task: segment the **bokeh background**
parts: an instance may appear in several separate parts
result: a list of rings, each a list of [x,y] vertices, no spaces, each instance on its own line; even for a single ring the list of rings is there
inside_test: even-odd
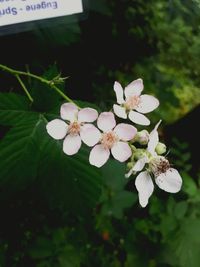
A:
[[[63,76],[70,76],[60,88],[71,98],[82,101],[83,105],[88,102],[102,110],[109,110],[115,100],[113,84],[116,79],[125,86],[134,79],[143,78],[146,92],[157,96],[161,103],[159,108],[149,116],[153,124],[146,129],[150,130],[161,117],[163,121],[160,133],[162,140],[168,145],[169,159],[180,172],[183,178],[183,187],[180,193],[173,195],[156,189],[147,208],[143,209],[139,206],[133,179],[129,180],[124,179],[125,165],[111,161],[97,174],[94,169],[88,170],[87,163],[81,156],[71,158],[61,155],[60,149],[55,150],[51,139],[39,155],[35,146],[31,144],[23,157],[18,156],[8,157],[20,148],[20,144],[10,147],[9,131],[13,128],[5,124],[5,104],[0,103],[1,140],[0,149],[0,267],[134,267],[200,267],[200,187],[199,144],[200,132],[199,128],[200,80],[200,0],[119,0],[91,0],[88,4],[88,15],[84,18],[70,23],[66,22],[58,23],[53,20],[47,28],[36,25],[34,29],[25,32],[0,36],[0,63],[21,70],[27,70],[51,79],[61,72]],[[28,79],[26,83],[34,98],[33,110],[42,113],[58,110],[60,99],[48,88],[42,84]],[[11,75],[1,71],[0,77],[2,93],[22,93],[16,80]],[[6,157],[13,162],[4,162]],[[28,139],[28,128],[24,133]]]

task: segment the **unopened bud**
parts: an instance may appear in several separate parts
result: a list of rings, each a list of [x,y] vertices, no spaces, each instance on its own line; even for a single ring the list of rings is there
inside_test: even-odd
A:
[[[127,169],[130,170],[135,164],[135,162],[128,162],[127,165]]]
[[[160,142],[157,144],[157,145],[155,150],[158,155],[161,155],[165,153],[166,151],[166,145]]]
[[[142,145],[146,145],[148,143],[149,139],[149,134],[147,130],[143,130],[139,132],[138,131],[135,137],[135,141]]]
[[[135,160],[139,160],[139,159],[144,157],[146,154],[145,152],[147,151],[144,149],[137,149],[135,153],[133,155]]]

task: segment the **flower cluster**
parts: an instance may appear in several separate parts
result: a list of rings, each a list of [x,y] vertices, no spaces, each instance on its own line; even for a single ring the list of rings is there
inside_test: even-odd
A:
[[[169,162],[164,156],[160,156],[166,152],[166,146],[159,142],[158,132],[157,129],[161,121],[160,121],[151,132],[150,134],[146,136],[147,145],[147,149],[135,149],[136,153],[134,153],[132,158],[133,166],[125,176],[125,177],[129,178],[133,174],[140,172],[140,174],[136,177],[135,184],[137,190],[139,195],[139,201],[141,206],[144,207],[148,204],[148,199],[152,194],[154,189],[154,185],[152,179],[155,178],[155,182],[159,188],[165,191],[170,193],[174,193],[178,192],[181,188],[182,184],[182,180],[180,175],[177,170],[171,167]],[[147,165],[146,170],[142,171],[146,165]]]
[[[99,113],[94,109],[89,107],[80,109],[73,103],[64,103],[60,109],[60,115],[61,119],[55,119],[49,122],[46,127],[48,134],[53,138],[57,140],[64,139],[63,144],[63,152],[68,155],[73,155],[77,153],[81,146],[82,142],[91,148],[89,159],[90,164],[99,167],[103,166],[107,161],[111,155],[120,162],[125,162],[129,160],[127,167],[129,170],[125,176],[127,178],[140,172],[135,181],[135,185],[138,192],[140,205],[144,207],[148,204],[148,200],[154,189],[153,179],[160,188],[168,192],[175,193],[179,191],[182,184],[182,180],[177,170],[170,167],[169,161],[162,155],[166,152],[166,146],[159,142],[158,131],[157,131],[160,121],[150,133],[146,130],[138,132],[136,127],[132,123],[146,126],[150,124],[149,119],[144,114],[151,112],[159,106],[159,101],[154,96],[146,95],[141,95],[144,87],[142,79],[137,79],[129,84],[124,90],[118,81],[114,83],[114,89],[118,103],[113,105],[113,111]],[[131,123],[116,123],[115,115],[122,119],[129,119]],[[135,144],[139,144],[139,148],[136,148]]]

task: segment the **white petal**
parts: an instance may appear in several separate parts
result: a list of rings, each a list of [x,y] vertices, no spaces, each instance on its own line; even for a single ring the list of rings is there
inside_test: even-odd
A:
[[[158,186],[163,190],[170,193],[176,193],[179,191],[180,191],[182,184],[182,179],[179,173],[176,169],[171,168],[166,171],[168,172],[163,173],[156,178],[155,181]]]
[[[145,116],[144,115],[134,111],[130,111],[129,114],[129,119],[133,122],[140,125],[144,125],[146,126],[150,124],[150,120]]]
[[[121,123],[119,124],[115,127],[114,132],[116,133],[120,140],[125,141],[129,141],[129,140],[133,139],[137,132],[137,129],[133,126],[129,124]]]
[[[128,178],[133,174],[140,171],[144,168],[145,165],[148,161],[147,157],[142,157],[144,158],[139,159],[135,164],[130,170],[126,175],[125,173],[125,177]]]
[[[138,97],[141,93],[144,87],[143,82],[143,80],[142,79],[139,79],[135,80],[129,84],[129,85],[125,87],[125,95],[127,99],[130,96],[137,95]]]
[[[146,156],[142,158],[137,161],[133,168],[132,168],[134,172],[137,172],[142,170],[147,162],[148,162],[148,158]]]
[[[91,146],[92,146],[96,145],[99,141],[101,137],[101,133],[94,125],[90,124],[84,124],[81,128],[80,135],[82,140],[86,145]]]
[[[124,94],[123,89],[120,83],[116,81],[115,80],[114,86],[114,90],[116,94],[117,102],[119,104],[123,104],[125,102],[123,94]]]
[[[110,153],[109,149],[103,149],[105,148],[101,145],[97,145],[91,150],[90,154],[89,159],[90,164],[96,166],[96,167],[100,167],[104,165],[107,161],[109,159]]]
[[[73,135],[68,135],[65,139],[63,143],[63,149],[64,153],[68,155],[72,155],[76,154],[79,150],[81,146],[81,139],[79,135],[71,136]]]
[[[112,147],[111,152],[114,158],[119,161],[122,162],[126,161],[127,159],[131,157],[132,153],[130,146],[127,143],[123,142],[118,142]]]
[[[116,122],[114,116],[115,115],[111,112],[104,112],[100,114],[98,119],[97,122],[98,128],[102,130],[103,132],[107,132],[111,130],[116,126]]]
[[[78,122],[93,122],[97,119],[98,115],[98,113],[95,109],[91,108],[85,108],[81,109],[78,113]]]
[[[78,109],[76,105],[71,103],[65,103],[61,105],[60,112],[61,118],[65,120],[70,120],[68,121],[72,122],[77,119]]]
[[[114,113],[119,117],[125,119],[127,118],[127,116],[125,108],[115,104],[113,106]]]
[[[140,102],[137,108],[136,109],[137,111],[146,114],[144,113],[148,113],[152,111],[158,107],[159,106],[159,102],[158,99],[153,96],[149,95],[141,95],[140,98]]]
[[[154,189],[154,186],[151,178],[148,172],[147,171],[143,171],[145,172],[142,172],[136,177],[135,184],[137,190],[139,195],[139,202],[142,207],[145,207],[148,203],[149,198],[152,194]]]
[[[65,122],[59,119],[55,119],[47,123],[46,127],[48,134],[52,137],[57,140],[63,139],[66,135],[67,134],[68,126]]]
[[[149,135],[149,140],[147,150],[153,155],[157,154],[155,153],[155,149],[159,141],[159,137],[158,132],[157,130],[161,122],[161,119],[156,125]]]

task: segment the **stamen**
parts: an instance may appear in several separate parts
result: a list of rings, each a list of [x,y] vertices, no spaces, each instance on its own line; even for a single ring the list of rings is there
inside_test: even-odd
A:
[[[156,177],[163,173],[165,173],[169,168],[170,170],[170,165],[169,161],[165,158],[161,156],[159,157],[157,157],[151,160],[151,162],[149,164],[151,170],[155,176]]]
[[[80,132],[80,126],[81,126],[78,122],[74,122],[70,124],[68,130],[69,134],[72,135],[78,135]]]
[[[132,110],[136,108],[137,108],[140,103],[140,96],[137,96],[136,95],[128,97],[125,103],[125,108],[128,110]]]
[[[113,146],[118,140],[118,138],[116,134],[112,131],[111,132],[103,133],[102,136],[101,143],[105,149],[111,149]]]

